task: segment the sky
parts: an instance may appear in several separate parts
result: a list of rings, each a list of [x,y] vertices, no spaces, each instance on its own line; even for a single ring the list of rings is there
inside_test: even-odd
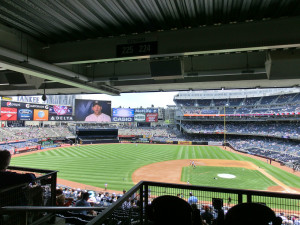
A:
[[[81,95],[81,97],[79,98],[86,99],[109,100],[112,102],[112,108],[116,108],[120,106],[124,108],[138,108],[142,106],[144,108],[151,107],[152,103],[155,107],[164,107],[164,108],[168,105],[175,105],[174,101],[173,100],[174,96],[179,92],[150,92],[146,93],[123,93],[119,96],[112,96],[104,94],[97,94]]]

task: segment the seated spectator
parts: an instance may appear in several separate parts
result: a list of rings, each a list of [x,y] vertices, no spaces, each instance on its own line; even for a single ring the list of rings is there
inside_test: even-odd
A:
[[[194,221],[193,225],[205,225],[208,223],[204,223],[204,222],[200,214],[200,210],[198,208],[196,204],[193,204],[191,205],[193,212],[192,214],[193,218],[192,220]]]
[[[150,204],[146,210],[146,212],[150,221],[152,221],[154,225],[185,225],[200,224],[196,222],[198,221],[193,221],[193,211],[191,206],[184,200],[174,196],[164,195],[166,196],[161,196],[154,199],[151,205]]]
[[[201,215],[202,219],[208,224],[212,224],[213,220],[213,215],[210,211],[210,210],[209,206],[204,206],[204,210],[205,210]]]
[[[35,176],[35,175],[31,173],[21,174],[14,172],[6,171],[6,170],[10,163],[11,157],[11,155],[9,151],[5,150],[1,151],[0,152],[0,188],[16,185],[24,183],[30,183],[34,181],[36,177]]]
[[[84,192],[84,194],[83,192],[80,200],[76,202],[75,206],[78,207],[91,207],[91,205],[88,201],[89,197],[90,194],[88,192]],[[89,211],[84,210],[79,212],[85,215],[89,214],[87,212]]]
[[[59,206],[70,206],[72,204],[73,198],[66,198],[62,190],[61,189],[57,189],[56,192],[56,205]]]
[[[270,224],[271,221],[273,225],[280,225],[282,221],[281,217],[276,217],[276,216],[273,210],[266,206],[258,203],[243,203],[241,204],[235,205],[235,206],[229,209],[225,217],[224,225],[241,225],[239,224],[248,225],[266,225]]]
[[[122,205],[122,209],[124,210],[128,210],[132,207],[131,203],[131,199],[129,197]]]

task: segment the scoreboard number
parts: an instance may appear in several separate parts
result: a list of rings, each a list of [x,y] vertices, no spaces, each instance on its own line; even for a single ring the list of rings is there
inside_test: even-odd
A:
[[[148,55],[157,54],[157,42],[144,42],[140,43],[136,43],[120,45],[117,45],[117,50],[116,48],[117,54],[116,52],[117,57],[133,56],[137,56]]]

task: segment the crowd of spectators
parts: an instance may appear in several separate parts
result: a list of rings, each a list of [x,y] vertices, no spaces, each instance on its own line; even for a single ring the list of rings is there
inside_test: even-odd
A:
[[[186,114],[214,114],[218,115],[219,114],[234,115],[241,116],[241,114],[250,114],[257,115],[261,114],[274,115],[280,114],[278,115],[285,115],[289,114],[290,115],[294,115],[300,112],[300,107],[298,104],[296,105],[273,106],[259,107],[225,107],[225,111],[223,107],[219,108],[221,107],[201,108],[197,107],[191,108],[183,108],[181,109],[181,113]]]
[[[39,138],[63,137],[74,136],[74,135],[66,126],[42,127],[32,126],[28,126],[30,127],[4,127],[0,128],[0,142],[14,141],[17,140],[25,140]]]
[[[57,194],[57,199],[59,199],[59,203],[57,204],[61,205],[64,204],[70,200],[68,199],[72,199],[72,204],[68,205],[69,206],[75,206],[77,201],[81,200],[82,198],[82,194],[84,193],[88,193],[88,198],[87,202],[89,202],[91,206],[100,207],[104,206],[105,207],[109,206],[113,203],[117,201],[117,199],[123,196],[126,192],[124,189],[122,194],[118,193],[119,194],[113,193],[106,191],[102,191],[86,190],[78,188],[73,188],[62,185],[58,185],[56,190],[60,190],[58,196]],[[131,203],[131,207],[137,206],[136,205],[136,200],[138,199],[134,199]],[[62,202],[61,199],[66,199]]]
[[[155,194],[152,196],[150,191],[148,198],[149,208],[146,209],[146,213],[150,213],[149,211],[159,211],[159,216],[163,221],[163,218],[170,220],[171,219],[177,218],[174,214],[175,210],[181,208],[177,201],[181,200],[183,205],[189,206],[199,215],[197,217],[199,220],[197,224],[208,225],[213,224],[217,224],[218,220],[222,218],[228,219],[227,217],[231,212],[233,207],[236,209],[237,205],[231,203],[231,199],[229,196],[228,201],[221,205],[205,202],[201,202],[191,191],[187,197],[182,193],[178,193],[177,197],[173,196],[163,196],[157,197]],[[60,206],[74,207],[79,206],[83,206],[87,207],[87,210],[80,211],[81,214],[86,215],[97,215],[96,211],[88,210],[88,207],[94,206],[95,207],[102,207],[104,209],[112,204],[123,195],[126,191],[121,194],[100,191],[100,192],[89,190],[74,189],[64,186],[57,186],[57,204]],[[139,216],[138,212],[139,202],[139,195],[134,195],[127,199],[126,200],[117,211],[121,216],[121,211],[131,211],[131,219],[133,214],[136,213],[135,217],[138,221]],[[287,214],[282,212],[277,213],[274,217],[276,216],[282,220],[282,224],[298,225],[300,221],[298,215]],[[151,213],[149,219],[155,222],[159,217],[153,218]],[[184,211],[179,210],[176,214],[181,215]],[[123,223],[121,221],[125,217],[120,217],[119,223]],[[71,200],[72,204],[63,205]],[[163,205],[158,206],[158,200],[161,204]],[[177,224],[174,220],[172,224]],[[264,212],[260,212],[265,216]]]
[[[181,125],[184,130],[188,133],[223,133],[226,129],[226,133],[239,134],[250,135],[254,135],[274,137],[296,139],[300,139],[300,124],[293,122],[294,123],[288,122],[231,122],[226,123],[224,128],[224,122],[183,122]]]
[[[180,106],[193,107],[197,106],[201,107],[226,106],[253,106],[268,105],[272,104],[273,105],[288,104],[292,104],[296,103],[300,101],[300,94],[298,93],[293,93],[291,94],[287,94],[268,96],[244,98],[221,99],[193,99],[195,100],[187,99],[174,99],[175,103]]]
[[[69,212],[58,216],[66,218],[66,214],[68,217],[70,216],[83,219],[89,221],[95,216],[111,205],[115,202],[127,192],[123,189],[123,193],[114,193],[107,191],[103,191],[85,190],[78,188],[72,188],[62,185],[58,185],[56,192],[56,202],[57,206],[74,207],[86,207],[87,210],[83,210],[76,213],[71,213]],[[125,201],[118,210],[114,211],[114,217],[120,224],[124,220],[128,220],[129,218],[138,220],[139,216],[138,209],[139,197],[136,193]],[[90,207],[98,207],[97,211],[88,209]]]
[[[146,128],[136,127],[132,127],[130,128],[119,128],[118,132],[120,136],[121,135],[140,135],[153,136],[168,137],[174,134],[172,129],[170,129],[166,127],[150,127]]]

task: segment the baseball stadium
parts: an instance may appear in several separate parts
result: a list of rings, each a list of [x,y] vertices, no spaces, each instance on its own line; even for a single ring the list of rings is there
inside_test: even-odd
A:
[[[3,123],[1,149],[10,151],[12,158],[10,165],[12,169],[21,168],[36,168],[28,171],[34,172],[37,177],[42,175],[39,171],[54,171],[57,175],[56,188],[62,189],[66,199],[75,199],[80,192],[87,191],[92,196],[90,202],[102,210],[112,206],[125,192],[133,190],[143,182],[149,182],[147,195],[150,201],[163,194],[171,195],[175,194],[189,202],[191,192],[197,199],[200,208],[212,204],[212,199],[221,199],[223,207],[227,209],[246,198],[247,194],[239,196],[239,190],[251,193],[253,202],[261,201],[266,193],[274,193],[273,199],[266,200],[268,205],[276,204],[276,200],[288,196],[298,196],[300,191],[300,158],[298,138],[298,123],[293,121],[299,114],[300,91],[296,88],[265,91],[261,96],[251,90],[237,91],[210,91],[180,92],[172,98],[175,106],[171,109],[155,108],[112,108],[105,111],[112,122],[92,122],[83,120],[92,112],[94,107],[112,105],[109,101],[70,98],[72,104],[65,106],[60,105],[34,104],[26,102],[2,100],[2,118],[8,117]],[[273,207],[277,213],[297,216],[298,211],[283,205]],[[33,111],[32,120],[23,120],[31,113],[23,113],[24,109]],[[253,97],[235,98],[226,98],[235,94],[251,96],[252,92]],[[299,199],[295,198],[288,203],[297,206]],[[70,121],[66,122],[59,121],[61,117],[71,117]],[[203,94],[208,95],[214,92],[215,98],[204,98]],[[48,120],[35,120],[35,116],[43,118],[48,114]],[[140,194],[139,190],[133,192],[136,200]],[[17,115],[12,115],[13,107],[17,107]],[[88,108],[87,113],[79,110]],[[59,119],[51,122],[51,117]],[[136,221],[137,214],[131,218]],[[255,196],[258,192],[263,196]],[[86,104],[90,107],[81,107]],[[168,111],[172,110],[171,117]]]
[[[300,2],[296,0],[210,0],[75,0],[35,1],[5,0],[0,3],[0,225],[233,225],[300,225]]]

